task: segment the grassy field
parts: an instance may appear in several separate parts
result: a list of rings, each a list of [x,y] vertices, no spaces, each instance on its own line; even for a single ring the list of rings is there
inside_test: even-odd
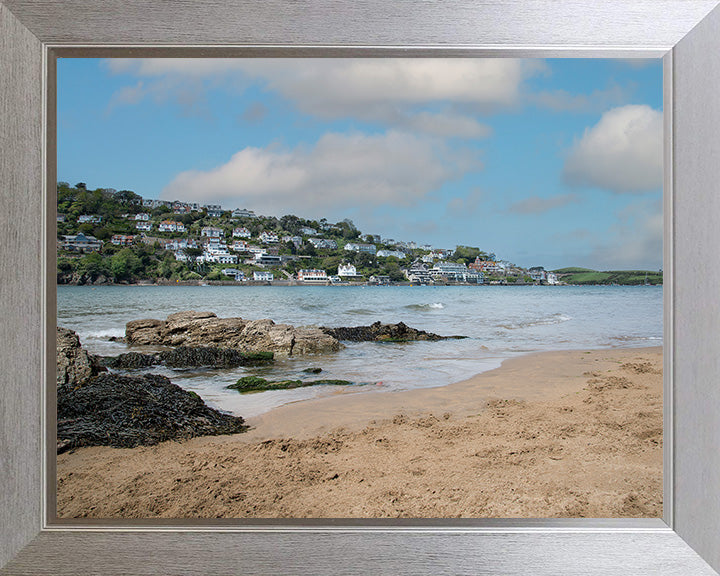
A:
[[[662,272],[641,270],[607,271],[599,271],[583,268],[576,268],[575,267],[559,269],[554,271],[560,281],[570,284],[598,284],[605,285],[609,284],[626,285],[641,285],[647,283],[653,285],[662,285],[663,281],[663,277]]]

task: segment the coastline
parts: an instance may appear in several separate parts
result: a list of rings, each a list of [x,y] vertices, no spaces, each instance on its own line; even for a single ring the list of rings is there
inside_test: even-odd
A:
[[[505,360],[501,367],[444,387],[360,394],[343,393],[283,406],[247,421],[252,430],[241,435],[198,438],[133,449],[85,448],[58,456],[58,516],[63,517],[630,517],[654,517],[662,514],[662,347],[542,352]]]

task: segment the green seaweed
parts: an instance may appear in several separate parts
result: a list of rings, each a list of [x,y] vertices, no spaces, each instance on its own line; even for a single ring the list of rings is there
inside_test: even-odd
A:
[[[310,381],[294,380],[269,381],[263,378],[255,376],[246,376],[239,379],[236,383],[226,386],[227,389],[234,389],[241,393],[272,390],[291,389],[316,385],[352,385],[350,381],[335,379],[330,379]]]

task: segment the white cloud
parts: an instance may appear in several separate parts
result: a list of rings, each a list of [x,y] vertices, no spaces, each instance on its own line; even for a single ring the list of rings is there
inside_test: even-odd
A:
[[[313,216],[346,210],[357,205],[367,208],[385,205],[410,206],[448,181],[459,177],[467,171],[480,169],[480,164],[474,156],[452,151],[436,139],[412,136],[401,132],[390,132],[378,135],[327,133],[312,147],[302,145],[290,150],[274,148],[243,148],[226,163],[210,171],[188,171],[180,173],[162,192],[162,198],[188,200],[206,203],[217,202],[228,208],[248,206],[263,214],[280,215],[288,213]]]
[[[620,193],[637,193],[656,189],[662,186],[663,168],[663,113],[645,105],[629,105],[612,109],[605,113],[596,125],[585,130],[583,137],[577,141],[566,159],[564,170],[564,179],[569,185],[597,187]]]
[[[520,101],[523,81],[543,68],[543,61],[498,58],[482,59],[134,59],[112,59],[105,62],[110,71],[116,73],[131,73],[159,83],[163,80],[183,78],[190,83],[210,80],[234,83],[237,90],[242,90],[248,81],[260,81],[267,88],[294,102],[301,111],[322,118],[351,117],[384,124],[400,129],[410,129],[445,137],[475,138],[488,136],[491,130],[469,115],[445,110],[431,113],[419,109],[424,106],[433,105],[447,108],[451,104],[482,111],[515,105]]]
[[[580,202],[578,194],[565,194],[556,196],[546,197],[532,196],[512,204],[508,209],[508,212],[520,214],[539,214],[574,203]]]

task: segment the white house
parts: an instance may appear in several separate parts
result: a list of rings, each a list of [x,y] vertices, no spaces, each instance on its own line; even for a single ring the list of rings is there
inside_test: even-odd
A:
[[[215,261],[220,264],[238,264],[238,256],[233,254],[227,253],[218,253],[214,255]]]
[[[238,227],[233,229],[233,237],[240,238],[251,238],[251,234],[249,230],[247,228],[243,227]]]
[[[353,277],[357,276],[356,267],[352,264],[340,264],[338,267],[338,277]]]
[[[152,224],[149,222],[145,222],[141,221],[136,223],[136,229],[142,231],[151,231],[152,229]]]
[[[150,216],[146,213],[139,213],[134,216],[135,221],[149,221]]]
[[[303,242],[301,236],[292,236],[286,235],[288,236],[283,236],[281,240],[284,243],[292,242],[295,246],[297,248],[301,247]]]
[[[158,226],[158,232],[185,232],[185,228],[184,223],[167,220],[161,222]]]
[[[248,244],[246,241],[240,240],[235,240],[232,245],[231,247],[233,250],[243,252],[248,250]]]
[[[301,234],[306,235],[313,235],[317,234],[317,230],[313,228],[309,227],[304,227],[300,229]]]
[[[224,232],[222,229],[210,226],[201,228],[201,236],[213,238],[218,238],[224,236]]]
[[[329,239],[313,238],[309,238],[308,241],[313,247],[320,249],[337,249],[337,244],[335,240]]]
[[[251,253],[255,256],[267,253],[267,249],[254,245],[248,245],[246,249],[246,251],[250,252]]]
[[[274,278],[273,272],[261,271],[255,271],[253,274],[254,281],[272,282]]]
[[[278,243],[279,239],[277,233],[267,231],[263,231],[259,236],[259,242],[267,244],[274,243]]]
[[[397,250],[380,250],[375,254],[379,257],[395,257],[399,259],[402,259],[406,257],[406,255],[404,252]]]
[[[352,251],[360,253],[376,254],[376,246],[373,244],[351,243],[348,243],[344,245],[344,249],[348,251]]]
[[[111,244],[119,246],[127,246],[132,244],[136,236],[130,235],[122,235],[116,234],[111,237]]]
[[[302,269],[297,272],[297,279],[302,282],[307,283],[321,283],[326,284],[329,280],[327,274],[325,270],[313,269]]]
[[[175,259],[180,262],[184,262],[188,261],[188,257],[186,253],[181,250],[179,250],[174,252]]]
[[[232,213],[232,218],[255,218],[257,217],[254,211],[249,210],[245,209],[235,209]]]
[[[549,285],[556,285],[559,283],[556,274],[551,272],[547,272],[547,276],[546,280]]]
[[[98,215],[80,215],[77,220],[78,223],[99,223],[102,221],[102,217]]]

